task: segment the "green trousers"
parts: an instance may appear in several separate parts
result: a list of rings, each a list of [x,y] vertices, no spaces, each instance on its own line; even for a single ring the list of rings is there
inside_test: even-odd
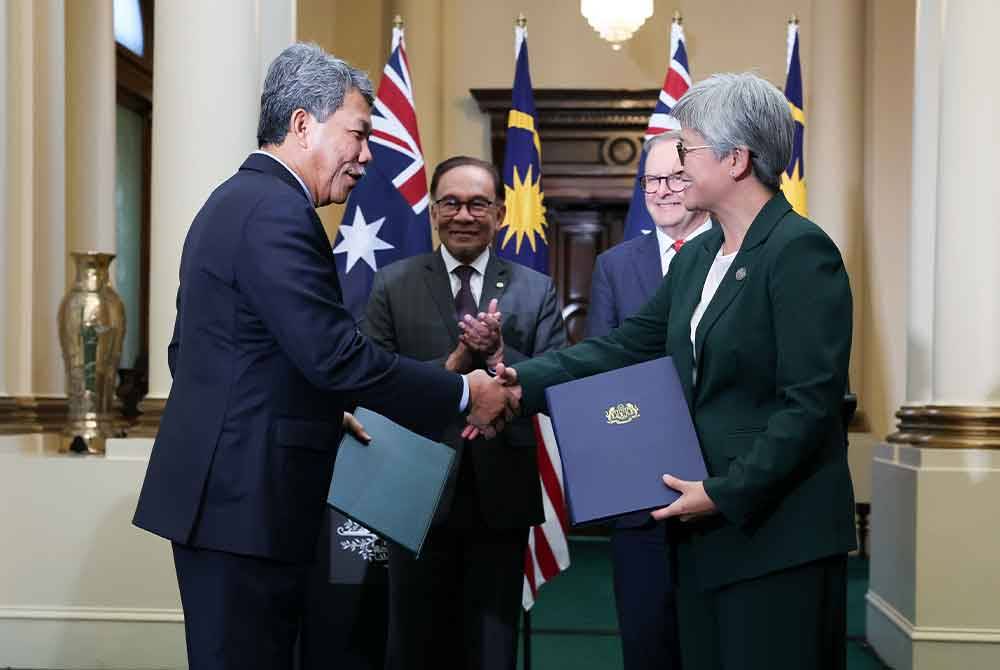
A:
[[[679,628],[684,670],[846,670],[846,556],[839,555],[709,591],[685,590],[683,582],[678,585],[677,600]]]

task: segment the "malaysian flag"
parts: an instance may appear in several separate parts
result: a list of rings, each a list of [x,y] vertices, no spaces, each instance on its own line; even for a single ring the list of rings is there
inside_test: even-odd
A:
[[[799,49],[799,21],[794,16],[788,23],[787,34],[785,95],[795,123],[792,156],[781,178],[781,189],[796,212],[802,216],[808,216],[804,161],[804,131],[805,123],[803,87]]]
[[[691,86],[682,20],[679,13],[675,13],[671,28],[670,49],[670,61],[663,85],[653,112],[650,118],[644,138],[646,140],[669,130],[679,129],[679,124],[670,114],[676,103]],[[646,208],[644,194],[638,182],[638,177],[644,174],[646,154],[643,150],[638,167],[637,178],[626,220],[624,238],[629,239],[652,232],[654,224]]]
[[[545,234],[546,223],[541,186],[541,145],[537,127],[528,56],[526,21],[521,16],[515,29],[515,77],[512,92],[512,106],[509,112],[503,175],[505,186],[506,216],[498,231],[498,255],[525,265],[543,273],[548,273],[548,245]],[[542,525],[531,527],[525,557],[522,603],[525,610],[531,609],[540,586],[567,568],[570,563],[567,537],[568,521],[563,489],[561,460],[550,421],[547,416],[539,414],[533,418],[537,447],[537,457],[545,520]]]
[[[401,23],[397,22],[393,29],[391,54],[385,66],[372,111],[372,130],[370,144],[373,160],[367,167],[365,176],[351,192],[333,249],[346,305],[357,319],[363,315],[375,274],[379,268],[402,258],[432,251],[428,209],[429,198],[425,168],[417,125],[412,86]]]

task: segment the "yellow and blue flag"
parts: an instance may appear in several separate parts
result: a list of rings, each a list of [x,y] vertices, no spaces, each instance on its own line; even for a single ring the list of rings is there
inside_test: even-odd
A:
[[[515,29],[516,66],[512,95],[512,108],[509,112],[503,173],[505,192],[506,216],[498,231],[497,254],[548,275],[548,246],[546,235],[545,209],[541,187],[541,146],[536,124],[536,115],[529,66],[526,26],[518,25]]]
[[[804,133],[805,123],[803,86],[799,50],[799,28],[797,19],[793,19],[788,23],[787,44],[787,65],[785,93],[795,124],[795,132],[791,159],[781,178],[781,189],[796,212],[802,216],[808,216],[804,160]]]

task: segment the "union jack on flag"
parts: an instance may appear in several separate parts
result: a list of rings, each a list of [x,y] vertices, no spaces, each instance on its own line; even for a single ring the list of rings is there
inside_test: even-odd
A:
[[[431,251],[431,241],[428,208],[429,198],[425,167],[417,124],[412,85],[402,28],[394,26],[391,53],[384,69],[372,110],[372,132],[369,145],[374,159],[367,167],[366,175],[350,194],[333,250],[346,306],[358,318],[363,314],[375,273],[379,268],[399,259]]]
[[[689,71],[683,27],[679,17],[675,17],[671,27],[670,61],[663,85],[653,112],[650,118],[644,138],[646,140],[669,130],[679,129],[679,124],[671,115],[671,111],[678,101],[690,87],[692,83]],[[654,225],[645,204],[644,194],[637,179],[626,219],[624,239],[629,239],[652,232]],[[637,177],[644,174],[646,155],[644,150],[639,161]]]

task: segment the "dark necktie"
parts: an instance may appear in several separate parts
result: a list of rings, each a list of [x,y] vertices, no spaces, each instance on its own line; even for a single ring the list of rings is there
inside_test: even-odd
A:
[[[461,321],[466,314],[474,316],[478,313],[477,305],[471,289],[471,277],[475,270],[472,266],[462,265],[455,268],[453,272],[459,279],[461,283],[459,289],[454,298],[455,310],[457,320]]]
[[[674,249],[675,253],[680,251],[684,243],[684,239],[678,239],[673,242],[672,247]]]

